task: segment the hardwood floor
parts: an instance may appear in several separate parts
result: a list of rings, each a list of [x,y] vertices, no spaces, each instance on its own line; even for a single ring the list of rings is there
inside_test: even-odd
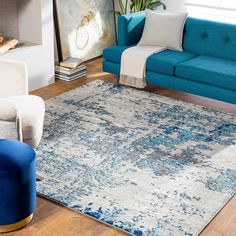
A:
[[[112,227],[99,222],[86,216],[42,198],[38,196],[37,201],[37,208],[32,222],[26,227],[21,230],[12,233],[4,234],[2,235],[13,236],[69,236],[123,236],[128,234]],[[31,93],[42,97],[46,100],[96,79],[102,79],[107,81],[116,82],[115,76],[110,75],[102,72],[101,67],[101,58],[91,61],[87,63],[88,71],[88,76],[84,78],[72,82],[56,81],[56,83],[40,89]],[[202,236],[236,236],[236,195],[219,213],[200,235]],[[236,106],[221,102],[216,101],[209,99],[180,92],[159,88],[154,88],[150,87],[147,90],[158,94],[193,103],[203,105],[222,111],[236,113]]]

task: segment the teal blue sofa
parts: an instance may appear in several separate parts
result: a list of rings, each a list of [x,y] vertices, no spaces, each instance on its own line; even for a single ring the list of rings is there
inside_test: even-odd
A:
[[[236,104],[236,25],[222,23],[192,18],[188,18],[185,25],[183,40],[183,51],[166,50],[150,57],[147,62],[147,69],[146,78],[149,85],[159,86],[182,91],[223,101],[230,103]],[[103,71],[117,75],[119,78],[120,70],[121,56],[124,50],[139,43],[143,31],[145,20],[145,12],[140,12],[118,17],[118,45],[104,50],[103,53]]]

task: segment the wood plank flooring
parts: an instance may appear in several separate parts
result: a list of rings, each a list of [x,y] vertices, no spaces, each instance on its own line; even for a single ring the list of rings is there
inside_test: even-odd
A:
[[[27,227],[15,232],[1,235],[12,236],[81,236],[124,236],[128,234],[112,227],[99,222],[86,216],[42,198],[38,196],[37,201],[37,208],[32,222]],[[115,76],[110,75],[102,72],[101,65],[101,58],[87,62],[88,72],[88,76],[73,82],[56,81],[56,83],[40,89],[31,93],[42,97],[46,100],[82,85],[97,79],[102,79],[107,81],[116,82]],[[200,235],[202,236],[236,236],[236,195],[219,213]],[[220,111],[236,113],[236,106],[197,96],[161,88],[154,88],[150,87],[147,90],[161,95],[185,101],[210,107]]]

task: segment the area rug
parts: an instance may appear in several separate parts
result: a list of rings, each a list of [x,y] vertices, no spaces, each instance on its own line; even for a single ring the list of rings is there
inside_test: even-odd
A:
[[[236,137],[236,115],[214,111],[207,108],[186,103],[143,91],[127,88],[98,80],[47,101],[45,127],[43,140],[37,150],[37,168],[46,178],[37,185],[38,193],[59,203],[134,235],[160,236],[197,235],[236,192],[236,148],[234,144]]]

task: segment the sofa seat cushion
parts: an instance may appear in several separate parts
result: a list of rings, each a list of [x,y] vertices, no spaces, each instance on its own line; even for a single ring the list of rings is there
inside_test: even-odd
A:
[[[150,57],[147,61],[147,70],[159,73],[161,73],[169,75],[174,75],[175,66],[180,63],[184,62],[195,57],[195,55],[191,53],[172,50],[167,50],[160,52]],[[119,64],[121,63],[121,57],[123,52],[131,46],[116,46],[105,49],[103,52],[103,58],[111,62]]]
[[[176,76],[195,81],[202,83],[211,85],[232,90],[236,91],[236,61],[233,61],[214,57],[206,56],[199,56],[176,66]]]
[[[120,64],[121,60],[121,58],[123,51],[132,46],[115,46],[113,47],[109,47],[111,48],[104,49],[103,54],[103,58],[111,62],[115,63]]]
[[[191,53],[182,51],[170,50],[167,50],[160,52],[151,56],[147,61],[147,70],[150,71],[165,74],[170,75],[174,75],[175,71],[175,66],[181,63],[191,59],[195,57],[195,55]]]

